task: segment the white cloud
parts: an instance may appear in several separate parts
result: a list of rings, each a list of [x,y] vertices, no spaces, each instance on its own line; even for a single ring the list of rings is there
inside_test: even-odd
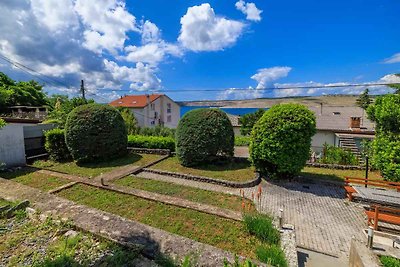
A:
[[[117,50],[122,49],[127,38],[126,32],[131,31],[138,31],[136,26],[135,17],[126,10],[124,2],[116,0],[77,0],[75,4],[75,10],[80,16],[86,28],[84,32],[84,37],[85,39],[84,46],[93,52],[100,53],[106,50],[115,54]]]
[[[104,62],[106,69],[110,71],[114,79],[119,80],[125,81],[130,83],[130,88],[134,90],[142,91],[149,90],[156,90],[161,89],[161,80],[156,76],[155,71],[151,66],[140,63],[142,62],[137,63],[135,68],[124,66],[119,66],[116,62],[110,61],[105,59]]]
[[[187,49],[194,51],[216,51],[221,50],[234,44],[243,31],[245,25],[241,22],[229,19],[216,15],[213,9],[207,2],[199,6],[189,7],[186,14],[181,19],[181,29],[178,41]]]
[[[400,63],[400,53],[397,53],[388,58],[383,61],[384,63],[389,64],[396,63]]]
[[[261,14],[263,11],[257,8],[255,4],[253,3],[246,3],[245,1],[241,0],[239,0],[235,5],[236,9],[240,11],[244,14],[246,15],[246,19],[248,20],[255,21],[261,21]]]
[[[55,1],[41,0],[31,0],[31,4],[33,13],[37,19],[39,23],[45,25],[50,31],[55,32],[64,32],[69,29],[77,29],[79,26],[79,21],[76,13],[73,8],[74,8],[72,0],[59,0]]]
[[[163,60],[169,55],[177,57],[181,57],[183,53],[182,49],[177,45],[165,42],[161,37],[161,32],[155,24],[147,20],[142,24],[141,28],[142,42],[143,46],[129,46],[125,47],[125,51],[127,55],[120,58],[127,61],[134,62],[142,62],[151,64],[156,65]]]
[[[293,68],[289,67],[270,67],[272,68],[267,68],[259,69],[256,74],[251,77],[251,79],[256,80],[258,83],[256,88],[259,89],[267,87],[269,83],[276,80],[281,78],[286,77],[291,70]]]

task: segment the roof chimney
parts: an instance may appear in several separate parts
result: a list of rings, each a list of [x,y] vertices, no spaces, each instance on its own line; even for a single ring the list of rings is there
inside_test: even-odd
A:
[[[350,128],[353,130],[360,130],[361,122],[361,117],[350,117]]]

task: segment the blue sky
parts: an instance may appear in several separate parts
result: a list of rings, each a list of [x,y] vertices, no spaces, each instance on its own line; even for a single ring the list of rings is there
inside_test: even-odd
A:
[[[265,91],[257,89],[310,85],[322,87],[327,84],[337,84],[379,82],[398,82],[397,77],[390,74],[400,73],[400,2],[395,0],[313,1],[269,1],[263,0],[243,1],[171,1],[159,0],[135,1],[103,0],[17,0],[0,4],[0,13],[11,15],[0,19],[0,54],[35,70],[61,83],[47,82],[46,89],[49,93],[59,93],[76,94],[80,79],[84,78],[90,95],[103,102],[125,94],[138,94],[150,91],[179,90],[179,93],[166,93],[176,100],[203,99],[231,99],[348,93],[357,94],[365,88],[269,90]],[[17,79],[31,79],[32,77],[0,60],[0,70]],[[230,89],[223,92],[184,92],[189,89]],[[384,87],[372,87],[374,93],[387,92]],[[239,91],[234,88],[251,88],[247,91]]]

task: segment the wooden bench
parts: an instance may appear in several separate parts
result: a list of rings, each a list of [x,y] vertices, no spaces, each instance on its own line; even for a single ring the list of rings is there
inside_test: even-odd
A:
[[[353,200],[353,193],[356,193],[356,190],[349,184],[357,184],[369,186],[379,187],[383,188],[394,189],[398,191],[399,193],[400,189],[400,182],[395,182],[380,180],[369,179],[367,180],[364,178],[349,177],[345,177],[345,184],[344,188],[346,193],[346,197],[351,201]]]
[[[378,230],[378,226],[379,222],[383,222],[396,225],[400,225],[400,209],[391,208],[387,207],[383,207],[378,205],[370,205],[370,210],[366,210],[365,212],[367,216],[368,220],[368,226],[373,226],[374,230]]]

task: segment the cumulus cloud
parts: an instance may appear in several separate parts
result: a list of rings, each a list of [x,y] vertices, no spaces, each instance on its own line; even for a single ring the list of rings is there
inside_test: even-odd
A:
[[[107,50],[112,53],[116,53],[117,49],[122,49],[127,38],[126,33],[129,31],[138,30],[136,26],[136,21],[134,16],[125,9],[125,3],[121,1],[111,0],[77,0],[75,4],[75,10],[80,16],[85,27],[84,36],[85,40],[84,45],[88,49],[97,53],[101,53],[103,50]]]
[[[141,32],[142,46],[129,46],[125,47],[126,56],[122,57],[122,59],[132,62],[142,62],[151,64],[156,65],[160,62],[164,60],[169,55],[177,57],[181,57],[183,53],[182,49],[177,45],[166,42],[161,38],[161,32],[157,26],[153,23],[147,20],[143,24],[141,27]]]
[[[396,63],[400,63],[400,53],[397,53],[388,58],[383,61],[384,63],[389,64]]]
[[[136,67],[119,66],[117,63],[105,59],[104,62],[106,69],[110,71],[114,79],[126,81],[130,83],[130,88],[134,90],[142,91],[149,90],[156,90],[161,88],[161,81],[155,74],[155,70],[151,67],[140,62],[136,64]]]
[[[246,3],[245,1],[241,0],[239,0],[235,5],[236,9],[240,11],[244,14],[246,15],[246,19],[248,20],[255,21],[261,21],[261,14],[263,11],[257,8],[255,4],[253,3]]]
[[[258,83],[256,89],[259,89],[267,87],[269,83],[276,80],[287,76],[291,70],[293,68],[289,67],[282,67],[278,66],[280,67],[275,67],[259,69],[256,74],[251,77],[251,79],[256,80]]]
[[[194,51],[216,51],[221,50],[234,44],[242,33],[245,26],[242,22],[229,19],[216,15],[213,8],[207,3],[197,6],[189,7],[186,14],[180,19],[181,29],[178,41],[187,49]]]

